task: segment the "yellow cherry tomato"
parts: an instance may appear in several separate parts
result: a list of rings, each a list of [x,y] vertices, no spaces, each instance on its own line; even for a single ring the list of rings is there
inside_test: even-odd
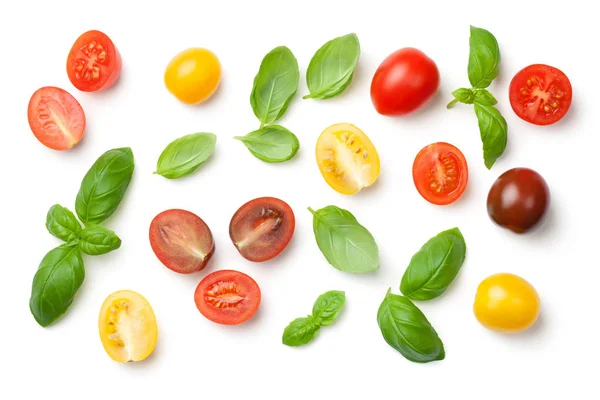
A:
[[[328,127],[320,136],[316,145],[316,158],[321,173],[327,183],[337,192],[348,195],[354,194],[366,187],[370,186],[377,180],[380,170],[380,160],[377,152],[371,140],[357,127],[348,123],[340,123]]]
[[[199,48],[191,48],[181,52],[174,57],[166,68],[164,79],[167,89],[177,98],[182,102],[188,104],[195,104],[200,103],[206,100],[215,92],[219,85],[221,77],[221,68],[220,63],[216,55],[207,49]]]
[[[537,292],[531,284],[519,276],[506,273],[499,273],[491,276],[482,281],[478,287],[474,305],[474,313],[479,322],[488,329],[505,333],[518,333],[531,327],[536,321],[539,315],[540,307],[540,300]]]
[[[154,312],[148,301],[141,295],[133,291],[127,290],[120,290],[108,296],[101,307],[99,318],[99,332],[104,349],[111,358],[118,362],[131,362],[140,361],[148,357],[153,351],[157,342],[158,332],[157,324]]]

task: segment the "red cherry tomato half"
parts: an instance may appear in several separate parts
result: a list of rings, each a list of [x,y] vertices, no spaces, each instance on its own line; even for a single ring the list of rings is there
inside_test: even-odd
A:
[[[269,197],[255,199],[243,205],[232,217],[229,228],[230,238],[242,256],[250,261],[257,262],[266,261],[275,257],[282,252],[291,240],[295,227],[295,216],[289,205],[280,199]]]
[[[427,102],[438,90],[440,78],[438,68],[432,59],[419,50],[412,48],[404,48],[393,53],[384,60],[375,73],[371,85],[371,99],[378,113],[388,116],[399,116],[407,114],[417,109]]]
[[[178,273],[187,274],[202,270],[206,265],[212,256],[215,248],[212,233],[204,221],[196,215],[186,210],[172,209],[160,213],[151,222],[149,234],[151,247],[159,260],[168,268]]]
[[[413,168],[413,180],[418,191],[424,199],[433,204],[440,205],[445,205],[450,204],[457,200],[465,191],[468,181],[468,167],[463,153],[456,147],[448,143],[438,142],[429,145],[423,148],[417,155],[414,161]]]
[[[259,286],[252,278],[245,274],[234,270],[219,270],[208,275],[200,282],[196,289],[194,297],[196,305],[201,314],[213,322],[226,325],[235,325],[240,324],[250,319],[256,313],[261,301],[261,294]]]
[[[67,60],[67,74],[72,84],[78,89],[85,92],[93,92],[111,87],[118,79],[121,71],[122,63],[120,54],[110,38],[105,34],[99,31],[92,30],[82,34],[75,42],[70,51]]]
[[[570,81],[562,71],[551,66],[540,64],[535,64],[527,67],[518,72],[511,81],[509,92],[511,106],[515,113],[522,119],[536,125],[550,125],[562,119],[569,109],[572,101],[572,89]]]
[[[86,120],[84,112],[81,106],[75,98],[64,90],[56,87],[42,87],[33,94],[28,105],[28,119],[30,127],[36,138],[47,147],[56,150],[66,150],[71,148],[81,140],[84,134],[86,124]]]

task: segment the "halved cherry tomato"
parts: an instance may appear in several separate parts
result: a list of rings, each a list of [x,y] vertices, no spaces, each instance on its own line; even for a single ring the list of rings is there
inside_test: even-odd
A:
[[[122,290],[109,295],[102,305],[99,316],[99,333],[104,349],[111,358],[118,362],[131,362],[140,361],[148,357],[154,350],[158,335],[158,328],[154,312],[148,301],[140,294],[130,290]]]
[[[282,252],[291,240],[295,229],[295,216],[289,205],[280,199],[269,197],[253,199],[240,207],[232,217],[229,228],[230,238],[242,256],[250,261],[259,262],[270,260]]]
[[[250,319],[256,313],[261,301],[261,294],[259,286],[252,278],[245,274],[234,270],[219,270],[208,275],[200,282],[196,289],[194,298],[197,307],[201,314],[211,321],[221,324],[228,325],[235,325],[240,324]]]
[[[357,127],[348,123],[339,123],[331,126],[321,133],[316,145],[316,158],[321,173],[328,185],[338,192],[347,195],[355,194],[364,188],[373,185],[379,176],[380,168],[380,160],[376,148],[368,137]]]
[[[74,97],[64,90],[56,87],[42,87],[33,94],[28,105],[28,119],[31,130],[39,141],[47,147],[56,150],[66,150],[71,148],[81,140],[84,134],[86,124],[86,120],[84,112],[80,104]]]
[[[555,123],[564,117],[570,107],[572,99],[572,86],[567,76],[557,68],[541,64],[535,64],[527,67],[518,72],[511,81],[509,90],[510,102],[515,113],[522,119],[536,125],[547,125]]]
[[[92,30],[84,33],[77,38],[69,53],[67,60],[67,74],[72,84],[78,89],[85,92],[92,92],[109,88],[116,82],[120,75],[122,64],[120,53],[110,38],[105,34],[96,30]]]
[[[179,209],[171,209],[160,213],[152,221],[149,234],[151,247],[159,260],[168,268],[178,273],[187,274],[199,271],[205,267],[212,256],[215,248],[212,233],[204,221],[196,215],[188,211]]]
[[[468,181],[468,167],[464,156],[460,150],[451,144],[443,142],[437,142],[429,145],[423,148],[417,155],[414,161],[413,168],[413,180],[418,191],[424,199],[433,204],[440,205],[445,205],[453,203],[462,195],[466,188]]]
[[[221,77],[221,65],[216,55],[209,50],[202,48],[191,48],[178,53],[167,66],[164,76],[164,81],[167,88],[174,96],[182,102],[188,104],[198,104],[210,98],[217,89],[219,85]]]

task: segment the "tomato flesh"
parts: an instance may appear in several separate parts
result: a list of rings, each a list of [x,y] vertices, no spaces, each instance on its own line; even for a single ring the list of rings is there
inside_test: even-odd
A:
[[[520,118],[535,125],[547,125],[555,123],[562,119],[569,109],[572,101],[572,86],[567,76],[557,68],[541,64],[535,64],[527,67],[518,72],[511,81],[509,91],[511,107]]]
[[[187,274],[203,270],[214,253],[215,248],[212,233],[204,221],[196,215],[186,210],[172,209],[158,214],[152,221],[149,234],[151,247],[159,260],[168,268],[178,273]]]
[[[207,275],[199,284],[196,289],[194,298],[197,307],[201,314],[213,322],[226,325],[235,325],[240,324],[252,318],[258,309],[261,301],[261,294],[259,286],[252,278],[245,274],[238,271],[230,270],[220,270]]]
[[[109,88],[116,82],[120,75],[122,64],[120,53],[110,38],[105,34],[99,31],[93,30],[84,33],[76,40],[69,53],[67,60],[67,74],[72,84],[78,89],[85,92],[92,92]]]
[[[238,209],[231,220],[229,228],[230,238],[242,256],[250,261],[261,262],[269,260],[275,257],[283,251],[290,241],[293,235],[295,227],[295,216],[289,205],[280,199],[269,197],[262,197],[248,202]]]
[[[440,205],[447,205],[452,203],[458,199],[465,191],[468,181],[468,169],[465,157],[459,149],[449,143],[440,142],[429,145],[423,148],[417,155],[414,161],[413,168],[413,177],[414,183],[418,191],[424,199],[433,204]]]
[[[80,104],[74,97],[64,90],[56,87],[42,87],[33,94],[28,105],[28,122],[33,133],[38,140],[47,147],[56,150],[66,150],[71,148],[77,144],[82,138],[84,134],[86,124],[86,120],[84,112]]]

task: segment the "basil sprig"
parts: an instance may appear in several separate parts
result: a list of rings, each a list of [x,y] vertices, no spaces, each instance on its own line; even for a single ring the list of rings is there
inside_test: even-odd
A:
[[[47,231],[65,243],[47,253],[40,264],[33,280],[30,301],[30,310],[38,324],[44,327],[49,326],[67,311],[84,280],[85,272],[82,253],[93,255],[105,254],[120,247],[121,239],[112,231],[99,225],[115,212],[123,198],[131,180],[134,168],[133,154],[130,148],[122,148],[108,151],[98,158],[83,179],[76,201],[76,211],[84,227],[70,210],[58,204],[52,206],[47,213],[46,222]]]
[[[179,138],[170,143],[163,151],[160,156],[157,163],[157,168],[155,173],[169,179],[176,179],[190,174],[197,170],[213,153],[216,145],[217,137],[211,133],[194,133]]]
[[[454,99],[446,107],[451,108],[459,102],[466,104],[473,104],[478,121],[481,139],[483,143],[484,161],[487,168],[491,169],[495,162],[503,153],[507,144],[507,125],[505,120],[495,107],[497,100],[487,89],[498,75],[501,57],[497,40],[490,32],[484,29],[471,26],[469,43],[470,49],[468,68],[468,75],[472,88],[459,88],[453,92]]]

